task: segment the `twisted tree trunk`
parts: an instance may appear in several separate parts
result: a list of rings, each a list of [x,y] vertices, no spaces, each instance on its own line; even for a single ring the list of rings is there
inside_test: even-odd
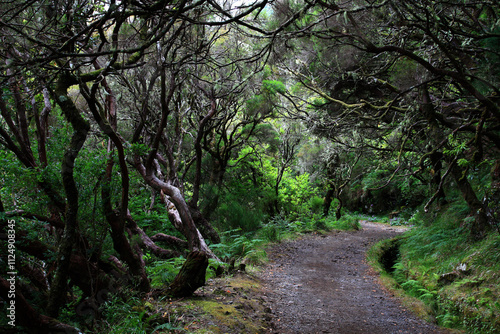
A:
[[[68,75],[63,73],[59,76],[55,91],[56,99],[65,117],[71,124],[74,131],[71,140],[70,145],[65,153],[61,169],[63,184],[66,195],[67,201],[65,216],[65,224],[64,233],[61,239],[58,251],[57,268],[51,287],[47,309],[47,313],[54,318],[58,316],[60,307],[64,304],[67,291],[67,282],[69,275],[69,269],[72,250],[77,241],[76,237],[78,232],[78,213],[79,205],[78,201],[79,197],[78,190],[73,174],[75,161],[86,139],[88,131],[90,130],[90,124],[83,118],[71,99],[68,95]]]
[[[78,334],[82,333],[79,329],[64,323],[60,322],[54,318],[42,315],[35,310],[26,300],[22,293],[17,289],[14,291],[15,299],[9,298],[10,288],[10,282],[1,277],[0,278],[0,296],[4,301],[15,300],[15,308],[19,311],[15,313],[15,324],[25,327],[29,333],[55,333]]]

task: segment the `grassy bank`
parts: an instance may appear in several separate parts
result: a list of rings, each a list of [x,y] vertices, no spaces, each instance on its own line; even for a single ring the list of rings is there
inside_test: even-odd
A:
[[[405,303],[422,316],[426,317],[445,327],[461,329],[469,333],[500,333],[500,236],[498,231],[493,231],[484,239],[478,242],[471,242],[468,238],[468,219],[460,205],[456,204],[433,213],[416,212],[407,223],[414,226],[409,232],[395,240],[386,240],[376,245],[369,253],[370,260],[382,273],[382,281],[396,290],[406,292]]]

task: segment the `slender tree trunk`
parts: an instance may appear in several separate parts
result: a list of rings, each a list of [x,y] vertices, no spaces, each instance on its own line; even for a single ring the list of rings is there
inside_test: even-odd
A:
[[[69,269],[71,256],[73,247],[77,242],[76,237],[78,230],[78,218],[79,200],[78,190],[73,174],[75,161],[86,139],[90,126],[88,122],[83,119],[67,92],[68,86],[66,82],[67,78],[65,74],[61,74],[58,80],[55,91],[57,101],[65,117],[71,124],[74,130],[69,147],[64,156],[61,170],[64,189],[66,194],[67,202],[65,217],[65,229],[58,249],[57,268],[51,287],[47,309],[47,313],[54,318],[58,316],[60,307],[64,304],[67,291],[67,282],[69,275]]]
[[[433,176],[431,181],[433,185],[438,188],[436,196],[436,200],[438,201],[438,206],[442,205],[447,203],[446,199],[446,195],[443,187],[440,187],[441,182],[442,178],[441,172],[442,168],[442,154],[437,152],[433,152],[430,156],[431,164],[432,164]]]
[[[436,114],[434,106],[431,99],[427,85],[423,85],[420,89],[420,93],[421,101],[420,108],[424,115],[429,125],[429,136],[437,143],[443,140],[443,133],[440,131],[438,122],[436,118]],[[442,204],[446,204],[445,194],[444,189],[441,185],[442,178],[441,174],[443,154],[437,151],[431,152],[429,157],[431,162],[432,170],[432,175],[431,184],[438,188],[437,192],[433,197],[433,201],[437,199],[438,205]]]
[[[113,212],[106,214],[107,221],[111,227],[111,236],[114,248],[117,252],[121,260],[128,265],[131,273],[138,281],[140,291],[147,292],[151,289],[145,268],[145,264],[142,258],[141,254],[137,254],[132,247],[125,234],[125,230],[123,227],[124,222],[120,219],[118,215]]]
[[[98,83],[94,83],[90,92],[86,86],[81,85],[81,90],[84,94],[88,106],[100,128],[109,138],[108,148],[109,158],[104,181],[102,188],[103,210],[106,217],[107,221],[111,228],[111,235],[113,242],[114,249],[118,252],[119,256],[128,266],[132,274],[139,282],[139,287],[141,291],[146,292],[150,290],[150,285],[145,268],[145,264],[141,255],[134,251],[125,233],[125,225],[128,209],[129,177],[128,167],[126,166],[124,149],[121,141],[116,132],[116,101],[112,92],[104,79],[101,84],[103,85],[107,93],[106,106],[108,113],[108,120],[103,117],[97,107],[96,99],[98,87]],[[118,153],[118,157],[121,179],[121,202],[118,212],[114,211],[111,201],[111,193],[109,189],[112,177],[112,172],[114,164],[114,159],[112,154],[115,147]]]
[[[470,229],[470,236],[472,240],[481,240],[491,228],[488,222],[488,218],[486,214],[486,211],[481,202],[477,197],[476,194],[467,179],[466,174],[455,162],[451,168],[451,172],[464,199],[468,205],[474,218],[474,220]]]
[[[10,91],[13,97],[16,110],[16,114],[18,123],[18,129],[17,133],[16,138],[23,149],[25,154],[29,160],[34,162],[34,156],[31,147],[29,136],[28,124],[28,120],[26,114],[26,105],[21,93],[20,85],[20,81],[23,79],[19,77],[12,71],[14,70],[7,65],[7,75],[10,76],[9,83],[10,81]],[[10,52],[7,52],[7,57],[11,58]]]
[[[280,212],[279,207],[280,203],[279,202],[279,187],[281,183],[283,176],[287,166],[284,164],[285,165],[279,167],[278,170],[277,176],[275,181],[274,190],[274,195],[275,197],[272,203],[273,212],[274,211],[278,213]]]
[[[33,98],[33,103],[32,101],[35,122],[38,146],[38,155],[41,167],[43,168],[47,166],[48,162],[47,157],[46,146],[47,132],[48,134],[47,123],[47,119],[52,107],[49,93],[47,88],[44,88],[42,92],[43,92],[44,102],[44,107],[40,113],[37,107],[35,98]]]
[[[147,235],[136,223],[131,217],[127,217],[128,222],[127,226],[133,234],[139,236],[141,241],[142,247],[150,251],[159,258],[168,259],[180,256],[181,254],[180,252],[162,248],[155,244],[154,240]],[[166,239],[170,236],[163,235],[165,236],[164,240],[168,240]],[[175,240],[184,241],[179,239],[178,239]]]
[[[133,276],[135,276],[139,282],[139,289],[144,292],[148,292],[150,289],[150,285],[145,268],[145,264],[141,256],[134,251],[125,233],[125,219],[119,214],[112,209],[109,186],[111,179],[111,171],[113,164],[112,157],[108,163],[108,167],[106,172],[105,181],[102,187],[103,208],[107,221],[111,228],[111,236],[114,248],[118,253],[121,260],[127,264]]]
[[[68,270],[71,281],[82,290],[84,297],[95,298],[103,289],[108,290],[117,290],[110,288],[115,285],[117,280],[123,280],[127,276],[126,272],[117,267],[112,263],[99,260],[96,262],[91,262],[85,257],[77,253],[72,253]],[[51,264],[51,254],[56,254],[56,249],[37,240],[33,240],[28,237],[29,233],[21,229],[17,228],[16,233],[16,238],[19,242],[18,249],[30,255],[47,263]],[[103,303],[105,300],[100,293],[98,303]]]
[[[333,201],[335,193],[335,186],[332,184],[330,184],[324,199],[323,206],[323,217],[327,217],[328,216],[331,204]]]
[[[205,134],[205,128],[207,124],[214,115],[217,109],[217,105],[215,99],[206,92],[204,92],[211,100],[210,110],[201,120],[198,127],[197,134],[194,145],[195,149],[195,175],[193,185],[193,193],[190,205],[196,208],[198,204],[199,198],[199,194],[201,183],[201,171],[203,154],[202,147],[201,143]]]
[[[202,214],[198,206],[200,192],[201,182],[203,150],[202,149],[202,141],[205,135],[205,129],[208,123],[213,117],[217,110],[217,104],[214,98],[207,92],[202,89],[205,95],[210,98],[211,102],[209,111],[201,120],[198,127],[196,140],[194,144],[195,150],[195,175],[193,185],[193,194],[189,204],[192,216],[196,226],[198,227],[204,236],[214,243],[220,243],[220,238],[218,234],[208,221]]]
[[[188,244],[186,241],[179,238],[161,233],[157,233],[151,237],[151,240],[155,242],[163,242],[168,244],[177,249],[182,250],[188,249]]]
[[[336,219],[339,220],[341,218],[342,214],[341,212],[343,207],[343,202],[341,198],[339,197],[341,196],[337,196],[337,198],[339,202],[336,212]]]
[[[211,243],[216,244],[220,243],[221,241],[219,234],[217,232],[201,212],[196,206],[196,208],[190,207],[191,214],[196,226],[197,226],[203,236],[207,238]]]
[[[169,210],[169,218],[177,229],[186,237],[190,250],[203,257],[219,258],[210,250],[201,234],[196,226],[187,203],[179,187],[167,181],[162,180],[160,175],[156,173],[155,166],[158,162],[158,153],[160,145],[170,112],[169,105],[177,86],[175,81],[176,73],[172,73],[169,90],[167,93],[167,87],[165,71],[160,71],[161,87],[160,95],[162,116],[151,144],[151,149],[147,157],[143,162],[139,156],[134,156],[134,165],[147,184],[157,190],[162,192],[173,205]],[[195,267],[189,276],[184,276],[185,284],[191,284],[196,285],[197,277],[205,274],[208,261],[203,261],[200,265]],[[175,180],[176,176],[174,172],[174,165],[170,165],[171,173],[168,180]],[[215,112],[214,100],[212,100],[212,107],[210,112]],[[204,118],[205,122],[212,116],[208,116],[208,118]],[[197,159],[201,158],[198,151]]]
[[[180,190],[176,187],[167,182],[165,182],[156,177],[151,169],[147,169],[141,162],[139,157],[136,156],[134,162],[136,168],[145,180],[147,184],[163,193],[164,196],[168,196],[168,200],[173,205],[167,204],[167,208],[170,220],[173,224],[186,238],[191,251],[199,251],[206,252],[210,258],[218,259],[216,255],[210,250],[201,234],[197,228],[192,217],[189,207]]]
[[[205,219],[210,220],[210,218],[217,208],[219,203],[223,182],[224,177],[227,166],[227,161],[223,161],[224,158],[213,158],[214,164],[213,171],[212,171],[209,183],[211,187],[215,189],[213,197],[209,198],[208,202],[202,210],[202,214]]]

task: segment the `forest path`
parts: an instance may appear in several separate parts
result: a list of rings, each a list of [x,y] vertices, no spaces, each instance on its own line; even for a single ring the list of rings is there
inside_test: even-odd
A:
[[[273,247],[269,251],[270,264],[260,276],[263,282],[265,298],[268,305],[272,305],[274,333],[368,333],[372,334],[407,333],[449,333],[431,324],[427,323],[402,307],[377,281],[377,277],[366,263],[365,259],[368,248],[379,240],[390,238],[402,232],[401,229],[375,223],[362,222],[362,231],[338,232],[323,236],[309,236],[298,240],[284,242]]]

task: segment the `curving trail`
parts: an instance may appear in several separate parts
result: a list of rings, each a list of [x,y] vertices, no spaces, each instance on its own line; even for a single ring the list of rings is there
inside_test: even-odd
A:
[[[380,224],[363,222],[361,231],[332,233],[326,236],[314,236],[280,244],[272,248],[269,252],[271,263],[261,276],[265,289],[265,297],[267,304],[272,306],[274,333],[333,333],[337,334],[360,333],[378,334],[403,333],[452,333],[425,322],[406,310],[377,283],[377,277],[370,272],[370,268],[365,262],[365,253],[369,247],[377,241],[395,236],[403,230]]]

